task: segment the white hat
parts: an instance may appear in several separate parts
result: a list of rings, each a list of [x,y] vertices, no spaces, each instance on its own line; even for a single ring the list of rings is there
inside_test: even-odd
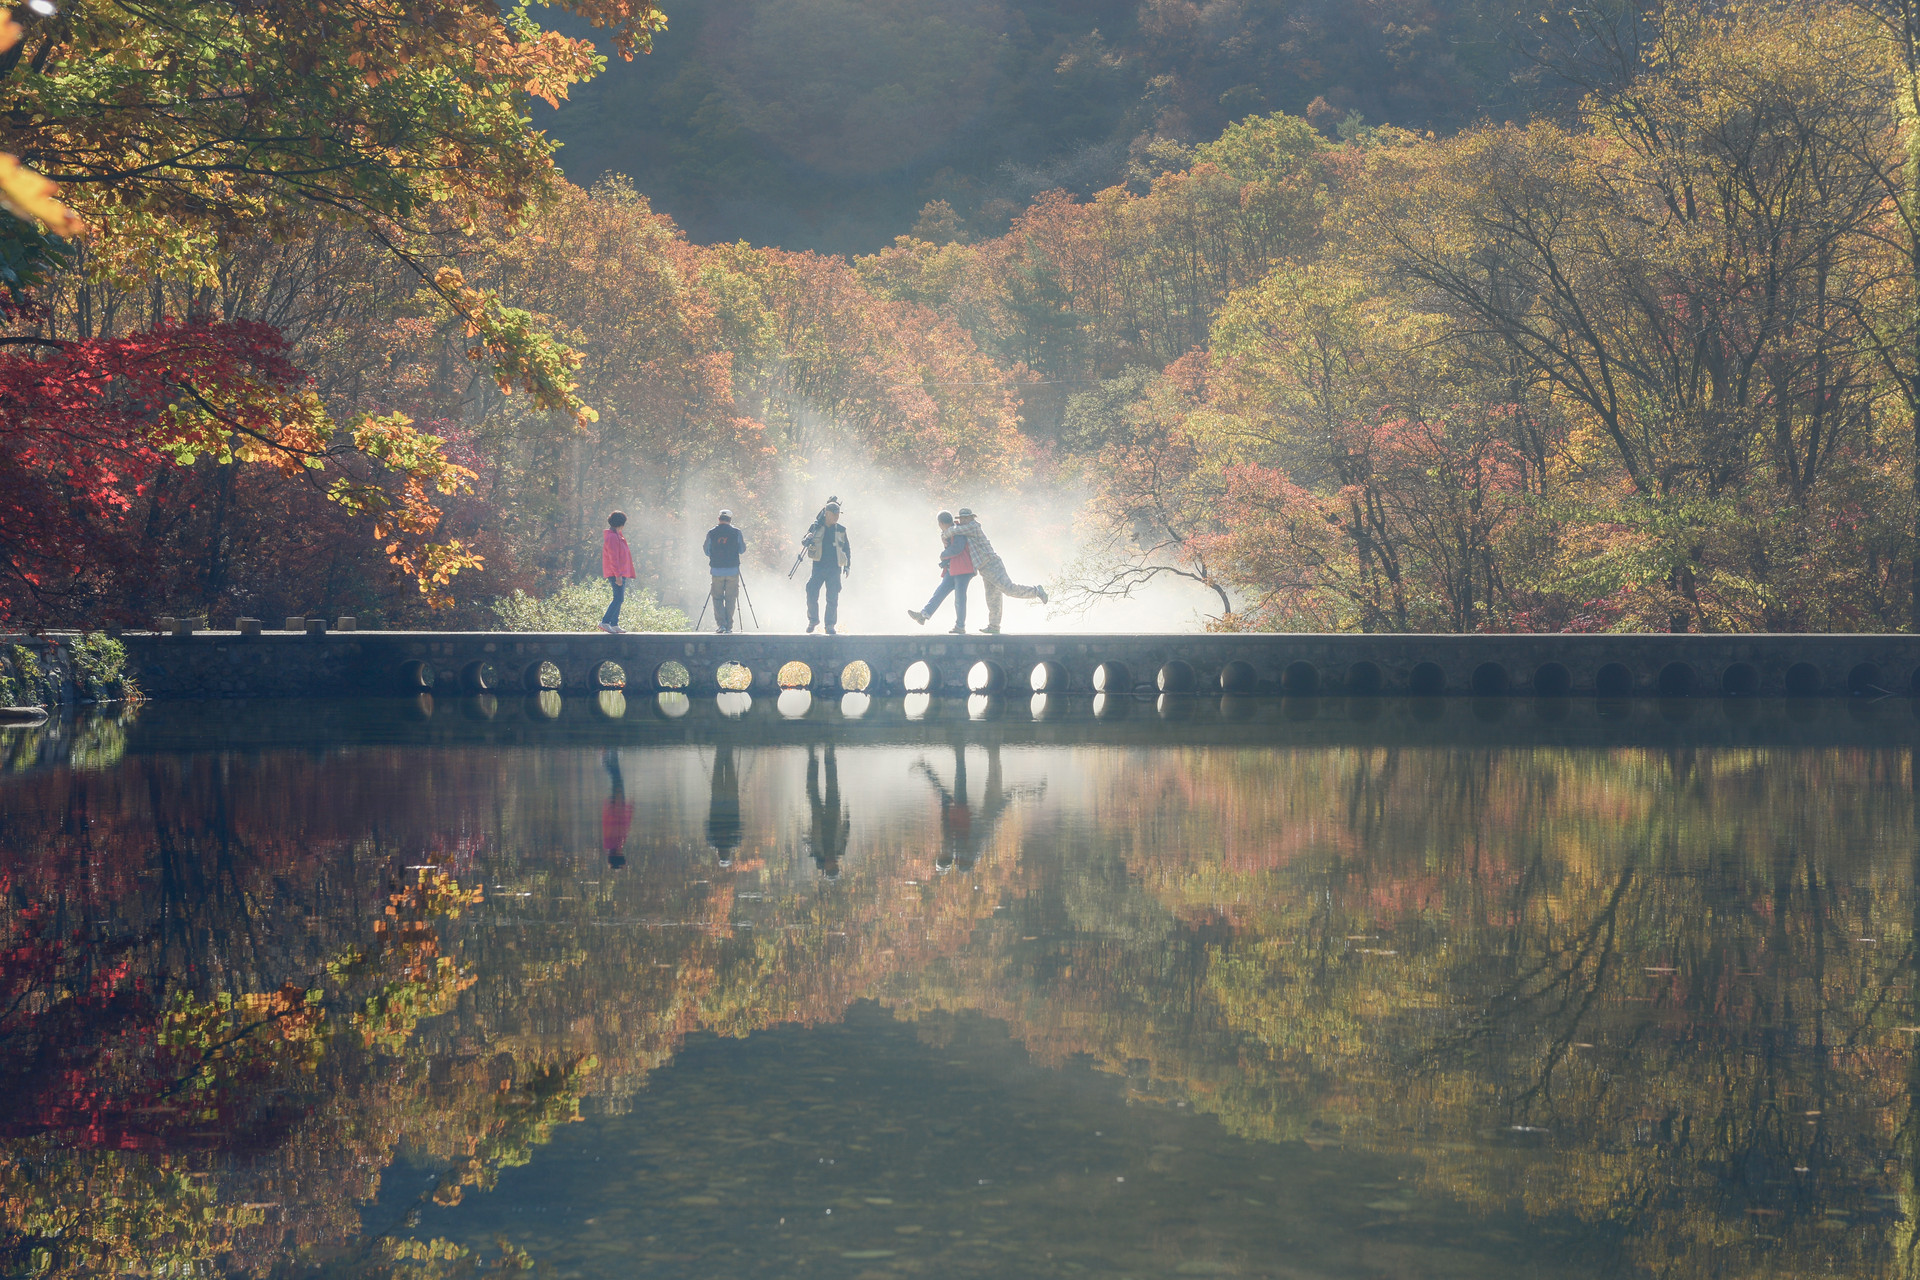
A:
[[[722,520],[732,520],[732,513],[730,509],[722,509],[718,514],[718,518]]]

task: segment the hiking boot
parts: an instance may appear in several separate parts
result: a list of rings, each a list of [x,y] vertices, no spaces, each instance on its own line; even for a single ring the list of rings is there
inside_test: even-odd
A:
[[[927,620],[927,615],[918,610],[910,609],[907,612],[909,617],[918,624],[924,625]]]
[[[1037,586],[1036,591],[1037,597],[1044,607],[1049,603],[1048,594],[1043,586]]]

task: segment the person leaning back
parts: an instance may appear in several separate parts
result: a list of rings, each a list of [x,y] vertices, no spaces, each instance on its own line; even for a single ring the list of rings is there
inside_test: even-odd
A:
[[[716,526],[707,533],[703,549],[709,560],[712,594],[718,634],[730,634],[733,630],[740,580],[740,566],[745,544],[743,534],[732,524],[732,511],[724,509],[718,513]]]
[[[820,598],[823,591],[826,597],[824,618],[826,635],[837,635],[838,600],[843,576],[850,572],[850,544],[846,530],[840,523],[840,508],[837,501],[830,501],[822,510],[817,521],[802,541],[803,553],[814,562],[806,587],[808,621],[807,632],[812,633],[821,623]]]

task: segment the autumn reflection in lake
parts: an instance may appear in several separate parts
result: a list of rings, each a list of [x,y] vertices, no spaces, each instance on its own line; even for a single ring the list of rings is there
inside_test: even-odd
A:
[[[565,706],[550,702],[176,707],[0,734],[0,888],[0,1272],[450,1277],[512,1256],[555,1276],[1911,1276],[1919,1172],[1913,718],[1907,707],[1262,703],[1127,707],[866,703]]]

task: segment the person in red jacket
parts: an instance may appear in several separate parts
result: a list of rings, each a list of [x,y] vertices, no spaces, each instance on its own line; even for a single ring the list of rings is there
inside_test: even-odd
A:
[[[608,528],[603,536],[602,573],[612,586],[612,600],[598,627],[601,631],[611,634],[623,634],[619,619],[624,602],[626,583],[636,577],[630,548],[621,530],[628,518],[624,512],[614,511],[607,517]]]
[[[976,572],[967,537],[954,531],[954,516],[943,509],[937,516],[944,544],[940,557],[943,579],[923,610],[908,610],[909,616],[917,623],[924,624],[948,595],[952,594],[955,602],[956,624],[951,630],[951,634],[961,635],[966,633],[967,590]]]
[[[627,799],[622,771],[616,753],[610,748],[603,753],[603,766],[609,775],[610,794],[603,807],[602,820],[602,842],[610,868],[618,869],[626,864],[624,847],[629,835],[634,813],[634,805]]]

